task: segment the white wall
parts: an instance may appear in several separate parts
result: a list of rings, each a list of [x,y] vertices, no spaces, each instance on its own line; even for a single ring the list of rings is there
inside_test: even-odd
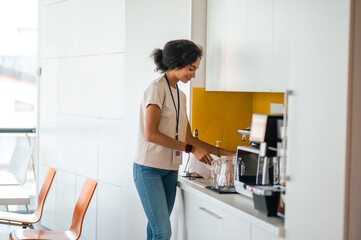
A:
[[[344,210],[345,175],[347,94],[348,76],[349,21],[350,5],[349,1],[334,0],[330,1],[312,0],[293,1],[293,33],[291,54],[290,77],[290,87],[295,93],[290,97],[289,114],[289,136],[288,167],[290,180],[287,184],[286,221],[286,239],[342,239],[344,228],[343,224]]]
[[[64,230],[69,228],[73,209],[85,178],[89,177],[98,180],[98,187],[88,211],[84,224],[82,239],[145,239],[146,221],[132,178],[132,162],[136,147],[139,105],[142,93],[148,84],[159,75],[154,72],[154,65],[150,56],[152,50],[157,47],[162,48],[165,43],[171,39],[186,38],[190,39],[191,19],[191,0],[155,0],[151,1],[141,0],[68,0],[64,1],[44,0],[39,2],[40,22],[40,59],[43,72],[39,84],[39,177],[39,185],[41,185],[48,166],[55,166],[58,171],[46,204],[42,224],[56,230]]]

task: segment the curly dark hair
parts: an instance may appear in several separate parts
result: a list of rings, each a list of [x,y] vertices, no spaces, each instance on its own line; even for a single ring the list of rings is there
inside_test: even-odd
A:
[[[169,70],[177,69],[181,69],[192,63],[196,62],[198,58],[201,58],[203,54],[203,50],[202,47],[197,45],[191,41],[182,39],[180,40],[175,40],[167,42],[164,47],[163,50],[158,48],[153,50],[151,57],[153,57],[156,68],[155,70],[163,73]]]

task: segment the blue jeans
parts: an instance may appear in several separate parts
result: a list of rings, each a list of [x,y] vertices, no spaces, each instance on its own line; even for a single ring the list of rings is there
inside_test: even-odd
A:
[[[144,166],[134,163],[133,166],[133,175],[135,184],[148,220],[147,229],[147,240],[169,240],[172,233],[171,231],[170,216],[174,205],[176,193],[176,187],[178,175],[178,170],[167,170]]]

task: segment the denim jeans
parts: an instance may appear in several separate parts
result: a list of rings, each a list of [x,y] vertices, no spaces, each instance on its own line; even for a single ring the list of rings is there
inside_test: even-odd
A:
[[[178,174],[178,170],[167,170],[144,166],[134,163],[133,166],[133,175],[135,184],[148,220],[147,229],[147,240],[169,240],[172,233],[171,231],[170,216],[174,205],[176,193],[176,187]]]

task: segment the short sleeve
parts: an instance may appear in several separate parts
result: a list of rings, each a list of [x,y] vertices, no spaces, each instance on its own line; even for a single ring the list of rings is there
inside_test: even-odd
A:
[[[165,94],[163,89],[160,84],[152,83],[145,92],[144,95],[144,107],[146,108],[148,105],[153,104],[158,105],[161,110],[164,100]]]

